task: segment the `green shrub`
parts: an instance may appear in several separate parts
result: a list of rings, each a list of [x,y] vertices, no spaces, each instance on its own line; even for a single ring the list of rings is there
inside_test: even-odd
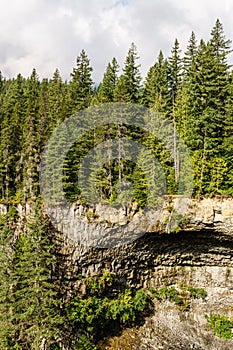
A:
[[[175,287],[169,287],[165,286],[157,290],[152,288],[149,289],[155,299],[160,300],[167,299],[173,302],[178,305],[182,306],[183,304],[183,300],[181,296],[179,295],[179,291],[174,288]]]
[[[96,348],[91,342],[88,338],[88,337],[84,335],[80,335],[79,338],[79,339],[76,344],[75,350],[96,350]]]
[[[233,339],[233,331],[232,333],[233,327],[233,322],[231,321],[225,316],[217,314],[213,314],[215,315],[206,316],[208,315],[205,316],[208,324],[212,330],[214,334],[221,338],[226,339]]]
[[[86,279],[86,292],[85,296],[76,295],[66,307],[66,314],[69,321],[77,331],[78,328],[80,334],[85,334],[91,343],[101,339],[102,336],[108,335],[111,330],[114,331],[121,328],[124,324],[131,325],[142,312],[146,309],[149,300],[144,290],[142,289],[134,291],[130,288],[126,288],[120,292],[109,293],[116,278],[115,274],[108,271],[104,271],[102,277],[92,277]]]
[[[143,311],[147,304],[147,298],[145,292],[142,290],[137,291],[134,295],[131,289],[126,289],[121,293],[120,293],[114,298],[103,297],[94,295],[83,298],[79,296],[75,297],[67,307],[67,312],[69,320],[80,328],[92,333],[96,333],[105,328],[107,324],[111,324],[112,321],[117,321],[118,324],[121,325],[129,321],[134,321],[138,313]]]
[[[188,286],[184,288],[186,289],[184,290],[186,290],[190,293],[190,297],[194,298],[203,299],[207,297],[207,293],[205,289],[203,288],[199,288]]]
[[[160,301],[164,299],[167,299],[171,301],[180,306],[181,310],[186,310],[190,307],[190,302],[189,302],[191,298],[203,298],[203,299],[207,296],[207,292],[203,289],[201,288],[197,288],[189,286],[184,286],[180,285],[180,289],[178,291],[176,288],[172,287],[165,286],[159,289],[149,288],[149,290],[153,297]]]
[[[91,277],[87,278],[85,282],[86,284],[87,290],[87,294],[89,294],[93,295],[97,293],[102,293],[106,288],[111,286],[116,279],[116,278],[115,274],[107,270],[104,270],[102,276],[98,277]]]

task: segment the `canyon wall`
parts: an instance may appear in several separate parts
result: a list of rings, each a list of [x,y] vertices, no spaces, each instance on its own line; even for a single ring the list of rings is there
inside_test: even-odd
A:
[[[200,201],[176,197],[168,197],[157,210],[148,210],[144,213],[135,206],[118,208],[110,208],[105,203],[86,208],[81,203],[72,203],[65,212],[62,207],[53,208],[53,221],[56,227],[56,234],[61,246],[60,254],[67,258],[67,272],[68,282],[67,289],[71,291],[78,290],[85,295],[85,278],[91,276],[99,276],[105,268],[117,274],[119,285],[127,285],[138,288],[143,287],[179,286],[186,285],[205,289],[209,295],[203,300],[193,300],[189,312],[181,312],[177,306],[168,301],[160,303],[155,303],[154,315],[147,318],[143,327],[133,333],[132,337],[131,349],[139,350],[170,349],[196,349],[229,350],[233,348],[233,341],[222,340],[213,335],[206,325],[205,315],[217,313],[233,318],[233,198],[205,198]],[[17,205],[18,218],[15,229],[16,237],[25,227],[25,221],[32,211],[31,204],[24,205]],[[122,339],[118,338],[116,347],[108,347],[106,343],[104,349],[127,349],[126,345],[119,346]],[[1,214],[7,214],[8,207],[1,203],[0,208]],[[137,226],[141,228],[135,233],[133,228]],[[95,238],[91,233],[91,229],[95,229]],[[108,245],[102,244],[106,237]],[[129,330],[127,337],[131,334]]]

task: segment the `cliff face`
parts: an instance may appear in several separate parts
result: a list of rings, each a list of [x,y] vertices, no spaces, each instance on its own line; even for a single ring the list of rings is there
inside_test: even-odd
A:
[[[79,203],[75,203],[66,208],[58,206],[48,209],[48,212],[58,230],[76,243],[84,245],[106,248],[112,247],[133,241],[139,238],[145,233],[151,232],[156,233],[173,233],[182,230],[201,230],[206,228],[216,230],[220,232],[232,232],[233,226],[233,199],[216,199],[206,198],[200,201],[192,200],[189,198],[175,196],[173,197],[167,197],[157,205],[156,209],[152,209],[148,208],[142,211],[134,204],[126,206],[113,207],[106,204],[98,204],[86,207]]]
[[[146,214],[148,232],[136,239],[133,231],[131,237],[127,227],[127,222],[132,221],[138,222],[142,214],[134,208],[129,209],[127,214],[118,212],[118,219],[112,215],[116,209],[107,211],[104,205],[99,205],[94,208],[85,208],[80,204],[71,204],[67,217],[61,216],[65,214],[58,208],[56,214],[58,226],[65,231],[56,233],[63,243],[61,253],[68,256],[75,268],[74,272],[86,277],[92,275],[98,275],[104,269],[109,269],[117,273],[130,284],[136,286],[146,286],[150,284],[163,284],[167,282],[171,283],[181,279],[189,280],[207,287],[211,286],[232,288],[233,283],[232,276],[233,261],[232,257],[233,239],[233,199],[204,199],[200,201],[175,198],[165,202],[158,212],[149,211]],[[116,226],[121,229],[123,235],[128,235],[130,243],[104,248],[97,246],[92,247],[80,244],[76,239],[75,228],[85,236],[88,230],[87,226],[94,227],[96,234],[101,235],[105,226],[109,231]],[[26,206],[18,205],[17,209],[19,216],[15,230],[15,235],[25,229],[25,220],[31,211],[31,207],[28,203]],[[0,204],[0,213],[5,214],[8,210],[6,205]],[[198,269],[202,272],[197,273]]]
[[[206,326],[205,314],[218,313],[233,317],[233,199],[205,199],[198,201],[188,199],[170,198],[164,202],[157,212],[150,211],[146,213],[146,221],[142,218],[142,214],[134,207],[121,209],[114,217],[114,209],[107,209],[102,205],[98,205],[92,208],[85,208],[80,204],[71,204],[66,218],[60,207],[54,214],[58,223],[57,228],[64,232],[57,232],[58,237],[64,242],[60,253],[69,257],[69,262],[73,268],[67,274],[70,278],[70,289],[78,288],[84,292],[82,279],[75,279],[75,275],[89,276],[100,275],[103,269],[108,269],[118,274],[120,283],[126,283],[135,287],[160,287],[166,285],[178,286],[182,284],[206,289],[208,295],[206,299],[192,301],[189,312],[182,312],[170,302],[156,303],[153,317],[148,318],[144,326],[132,336],[136,338],[134,349],[233,349],[233,341],[223,341],[212,335]],[[147,225],[145,234],[137,238],[133,232],[127,244],[105,247],[95,246],[91,247],[79,243],[80,234],[88,236],[88,230],[94,227],[96,234],[102,235],[105,229],[110,233],[113,228],[117,227],[121,229],[122,237],[128,237],[131,233],[127,227],[127,222],[135,222],[131,225],[131,229],[140,221]],[[25,217],[31,212],[30,204],[25,207],[18,205],[17,209],[19,217],[16,227],[16,235],[24,228]],[[121,338],[119,337],[116,349],[126,349],[124,344],[120,348]],[[7,208],[1,204],[0,211],[6,214]],[[112,346],[104,349],[114,349]]]
[[[86,252],[83,246],[76,246],[73,257],[76,262],[77,272],[85,276],[97,275],[104,269],[110,269],[119,275],[122,283],[126,281],[130,285],[138,287],[160,287],[166,285],[178,287],[182,284],[206,289],[208,296],[203,300],[195,300],[191,302],[190,310],[182,313],[178,307],[168,301],[154,303],[154,316],[148,317],[143,327],[138,330],[128,330],[119,337],[114,338],[105,343],[103,349],[128,349],[126,344],[130,344],[130,349],[154,349],[196,349],[229,350],[233,348],[233,341],[222,340],[213,335],[207,326],[205,316],[218,313],[232,318],[233,311],[233,199],[204,199],[200,201],[189,201],[185,211],[182,211],[185,204],[176,199],[165,204],[158,217],[157,213],[149,212],[150,228],[145,235],[128,244],[107,249],[89,248]],[[99,213],[110,221],[112,213],[99,209]],[[176,213],[182,213],[182,218],[176,219]],[[123,214],[120,222],[124,222]],[[100,220],[100,215],[96,221]]]
[[[64,252],[72,251],[72,259],[77,262],[77,271],[84,276],[96,274],[104,268],[110,269],[125,277],[130,284],[137,285],[146,285],[148,280],[156,281],[160,269],[167,268],[166,279],[170,275],[169,270],[174,270],[177,266],[185,267],[187,271],[193,268],[202,268],[202,273],[199,278],[205,286],[213,279],[208,277],[212,267],[218,267],[222,272],[213,276],[214,284],[219,285],[225,284],[229,287],[232,282],[230,273],[225,274],[229,277],[225,280],[223,271],[233,269],[232,253],[233,243],[233,199],[205,199],[198,201],[176,198],[165,202],[162,208],[156,211],[149,211],[145,214],[138,212],[132,207],[127,214],[118,212],[118,217],[113,216],[114,209],[108,210],[103,206],[99,205],[94,208],[85,208],[78,204],[73,204],[70,208],[68,218],[64,221],[59,210],[55,213],[61,229],[63,228],[65,232],[61,237],[66,237],[66,243],[64,247]],[[121,230],[122,237],[129,237],[129,243],[103,248],[98,246],[88,247],[77,242],[74,228],[79,222],[84,237],[87,233],[87,226],[94,227],[96,233],[101,237],[104,227],[111,232],[116,227]],[[132,221],[134,226],[144,214],[146,217],[147,229],[146,233],[138,238],[129,231],[127,222]],[[163,283],[163,274],[159,273],[160,283]],[[196,278],[192,269],[192,278]],[[91,212],[94,214],[89,216],[85,215]],[[69,220],[69,226],[64,227]],[[174,279],[176,274],[172,271]],[[140,221],[145,223],[145,218]],[[68,227],[73,228],[69,231]],[[111,238],[110,234],[107,239]]]

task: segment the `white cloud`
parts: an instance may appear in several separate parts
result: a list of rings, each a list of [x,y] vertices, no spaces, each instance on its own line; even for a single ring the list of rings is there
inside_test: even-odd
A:
[[[81,17],[77,19],[74,24],[74,33],[76,36],[78,38],[84,42],[85,43],[90,43],[91,39],[93,36],[93,30],[91,25],[91,21],[87,18],[83,17]]]
[[[232,36],[233,28],[231,17],[233,6],[232,0],[198,0],[194,1],[180,0],[91,0],[27,0],[23,1],[17,0],[0,0],[0,68],[6,76],[14,76],[19,72],[27,76],[31,73],[33,67],[36,68],[41,78],[52,75],[57,66],[60,70],[63,77],[69,80],[69,75],[82,48],[87,52],[94,70],[94,79],[97,83],[101,79],[107,63],[115,56],[122,66],[131,42],[135,42],[138,46],[143,75],[154,62],[161,48],[168,55],[177,36],[183,49],[193,29],[199,40],[202,36],[206,40],[218,16],[223,23],[227,37]]]

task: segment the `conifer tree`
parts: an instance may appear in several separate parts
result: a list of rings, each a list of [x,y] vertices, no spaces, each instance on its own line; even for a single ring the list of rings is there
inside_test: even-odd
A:
[[[216,159],[216,172],[220,171],[220,163],[224,175],[226,166],[219,160],[222,156],[224,127],[226,121],[225,114],[229,91],[229,67],[227,63],[227,56],[229,52],[229,41],[225,39],[222,26],[218,20],[211,33],[211,40],[206,43],[202,40],[200,41],[193,67],[189,72],[188,82],[185,84],[186,106],[182,106],[186,114],[185,122],[186,128],[186,140],[188,145],[194,153],[194,157],[195,167],[200,169],[196,171],[198,184],[197,186],[199,195],[203,192],[213,191],[213,185],[209,186],[211,179],[214,164],[211,160]],[[219,185],[219,179],[217,188],[220,192]]]
[[[48,79],[44,79],[41,83],[40,86],[40,90],[38,98],[39,109],[38,110],[38,124],[37,128],[38,140],[38,153],[42,152],[47,141],[53,128],[51,119],[49,101],[49,84]]]
[[[223,158],[226,161],[227,165],[227,171],[225,183],[225,190],[227,194],[232,195],[233,195],[233,189],[232,185],[233,181],[233,107],[232,109],[233,103],[233,73],[231,72],[229,80],[229,84],[228,95],[229,93],[226,103],[226,115],[223,136],[223,142],[222,146]]]
[[[196,64],[197,46],[197,42],[196,37],[194,32],[192,31],[188,44],[187,48],[184,54],[184,58],[183,60],[184,64],[184,68],[185,80],[188,81],[189,79],[189,75],[193,73],[193,69],[194,71],[196,68]]]
[[[171,112],[173,115],[173,110],[175,106],[176,99],[181,87],[181,80],[182,66],[182,62],[180,54],[181,52],[179,43],[177,39],[175,39],[174,45],[171,52],[171,56],[168,59],[168,83],[170,95]]]
[[[142,100],[144,105],[150,108],[153,108],[156,112],[165,113],[167,112],[168,94],[168,85],[167,64],[167,60],[165,60],[162,51],[160,51],[158,58],[155,64],[149,70],[145,81]]]
[[[211,32],[211,38],[209,42],[213,58],[213,63],[212,72],[214,77],[213,79],[213,83],[215,86],[214,96],[215,101],[214,102],[216,107],[220,113],[225,113],[225,104],[227,99],[228,93],[229,71],[230,66],[227,61],[229,53],[231,52],[230,48],[231,44],[231,40],[226,39],[224,32],[223,27],[219,20],[217,19],[216,23]]]
[[[58,69],[56,69],[51,80],[50,79],[48,88],[49,102],[49,118],[51,122],[51,132],[52,132],[55,126],[64,120],[68,116],[67,99],[67,85],[63,83],[60,73]]]
[[[2,87],[3,78],[1,70],[0,71],[0,83]]]
[[[19,74],[16,79],[12,81],[4,98],[2,109],[2,117],[3,119],[1,127],[0,154],[0,161],[1,187],[2,197],[7,199],[15,194],[16,190],[16,181],[18,169],[17,164],[19,160],[22,147],[22,125],[24,121],[25,111],[25,102],[26,104],[24,93],[24,80],[20,74]]]
[[[90,61],[87,56],[83,49],[80,54],[77,58],[76,66],[71,74],[71,81],[69,85],[69,105],[70,113],[72,114],[76,112],[89,106],[90,104],[93,92],[93,81],[91,76],[92,68],[90,65]]]
[[[38,193],[39,179],[39,173],[38,175],[40,159],[39,148],[39,144],[40,136],[39,138],[38,127],[39,121],[38,117],[39,111],[39,105],[40,85],[39,78],[35,69],[34,68],[30,77],[27,82],[26,97],[27,95],[27,108],[24,122],[22,140],[22,150],[20,159],[18,163],[19,172],[17,182],[18,187],[22,192],[24,200],[31,198],[35,199]]]
[[[114,102],[130,102],[127,99],[127,94],[126,81],[124,75],[122,74],[119,78],[118,82],[117,83],[116,87],[114,91]]]
[[[1,266],[0,273],[0,348],[4,350],[10,349],[11,344],[12,346],[13,330],[13,325],[11,321],[11,302],[12,304],[11,296],[11,292],[12,278],[11,274],[12,270],[12,258],[13,254],[12,243],[12,233],[9,229],[7,225],[2,216],[0,226],[0,265]]]
[[[16,103],[12,114],[9,120],[6,116],[2,124],[1,139],[1,165],[2,191],[2,198],[8,199],[15,194],[16,190],[16,180],[17,166],[16,166],[20,156],[21,146],[21,126],[19,117],[20,111],[19,103]]]
[[[224,31],[223,26],[219,19],[217,19],[215,24],[212,30],[211,31],[211,35],[210,44],[214,53],[219,61],[226,64],[228,54],[232,51],[231,49],[231,45],[232,41],[228,39],[226,39]]]
[[[115,97],[115,101],[121,101],[135,103],[139,102],[141,90],[141,77],[139,69],[140,65],[137,65],[137,61],[139,58],[137,53],[137,49],[134,43],[132,43],[125,60],[125,63],[123,69],[123,73],[120,78],[116,87]]]
[[[35,70],[27,81],[20,75],[12,79],[4,79],[0,71],[0,171],[1,195],[6,201],[15,196],[26,200],[30,197],[36,198],[38,191],[38,173],[41,153],[55,126],[74,113],[91,105],[108,102],[117,101],[142,104],[166,116],[174,125],[174,166],[177,183],[179,178],[179,165],[176,128],[184,138],[192,154],[196,169],[196,192],[208,193],[214,191],[215,184],[219,192],[229,190],[231,168],[230,143],[232,123],[231,104],[232,96],[231,68],[228,62],[228,56],[231,51],[231,41],[226,38],[221,22],[217,20],[211,32],[209,41],[201,40],[198,47],[194,31],[192,33],[182,60],[178,41],[176,38],[171,54],[168,59],[160,52],[157,60],[148,73],[142,89],[136,45],[132,44],[128,51],[121,76],[118,78],[119,67],[115,58],[108,64],[102,81],[98,88],[94,88],[91,74],[93,70],[84,49],[77,59],[77,64],[71,75],[71,82],[63,82],[57,69],[51,80],[44,79],[41,83]],[[123,122],[118,127],[112,126],[107,130],[90,131],[83,139],[83,144],[77,143],[70,151],[64,166],[64,185],[73,196],[73,189],[77,187],[77,174],[79,160],[89,149],[109,136],[121,138],[127,134],[131,139],[136,135],[132,127],[126,127]],[[103,179],[103,192],[112,194],[117,181],[117,172],[120,179],[126,170],[127,176],[131,165],[120,161],[125,154],[119,140],[118,166],[117,161],[111,162],[111,151],[109,155],[109,164],[104,171],[110,182],[106,181],[103,175],[99,175],[99,187]],[[156,153],[158,144],[151,147]],[[216,160],[216,170],[212,160]],[[61,138],[63,144],[65,133]]]
[[[180,54],[181,52],[179,45],[178,39],[175,39],[175,42],[171,52],[171,57],[168,58],[168,85],[170,97],[170,119],[172,120],[174,129],[173,142],[173,153],[174,161],[175,179],[178,183],[179,175],[179,162],[177,150],[177,134],[176,127],[177,123],[176,112],[176,106],[177,98],[181,90],[181,84],[182,80],[181,78],[182,66],[182,62]]]
[[[39,350],[42,344],[47,350],[51,344],[58,344],[61,340],[62,331],[60,327],[64,321],[60,315],[58,294],[53,281],[53,272],[56,261],[52,254],[53,244],[51,240],[48,236],[48,223],[43,213],[39,203],[34,206],[34,212],[27,222],[28,232],[20,234],[16,244],[13,256],[13,264],[12,279],[13,283],[12,292],[12,322],[14,326],[14,340],[22,349]]]
[[[0,92],[0,96],[2,96],[4,85],[4,84],[6,81],[3,76],[1,70],[0,71],[0,87],[1,85]]]
[[[119,66],[115,57],[114,56],[111,63],[108,63],[106,70],[104,74],[103,80],[100,85],[98,89],[98,100],[102,103],[109,102],[113,102],[114,98],[114,93],[118,80],[118,76],[117,74],[119,70]]]

